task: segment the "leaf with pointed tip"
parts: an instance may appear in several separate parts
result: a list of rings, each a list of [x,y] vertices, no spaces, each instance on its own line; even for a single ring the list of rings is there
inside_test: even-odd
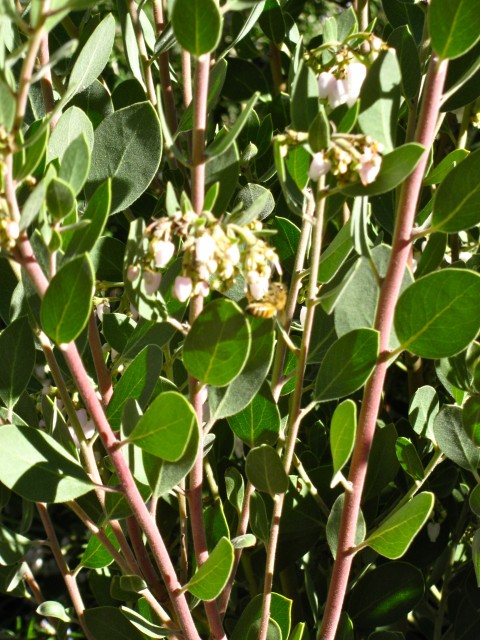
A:
[[[5,328],[0,335],[0,360],[3,364],[0,368],[0,397],[10,411],[14,407],[27,387],[35,364],[35,346],[32,332],[27,316],[22,316],[14,321]]]
[[[260,491],[264,491],[272,495],[285,492],[288,487],[288,477],[278,454],[271,446],[264,444],[250,450],[247,456],[245,469],[247,477],[252,484]]]
[[[234,549],[230,541],[223,536],[212,552],[204,563],[199,567],[197,571],[183,589],[188,591],[201,600],[206,601],[212,601],[221,593],[227,582],[233,567],[234,559]]]
[[[362,546],[368,546],[387,558],[394,559],[400,558],[406,551],[431,514],[434,505],[435,497],[432,492],[424,492],[417,495],[386,519],[379,526],[364,542]]]
[[[475,473],[480,464],[480,448],[473,443],[465,431],[463,423],[463,413],[461,407],[447,405],[442,408],[435,418],[433,426],[434,435],[438,446],[445,455],[462,468]]]
[[[350,458],[353,448],[356,434],[357,410],[354,400],[347,399],[336,407],[331,420],[330,429],[330,446],[332,454],[333,470],[333,477],[343,468]]]

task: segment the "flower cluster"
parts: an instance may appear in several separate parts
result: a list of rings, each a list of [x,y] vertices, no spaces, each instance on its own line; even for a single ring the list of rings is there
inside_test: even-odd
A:
[[[172,216],[160,218],[151,224],[145,231],[148,241],[148,252],[142,265],[130,265],[126,275],[130,281],[136,280],[141,270],[146,294],[153,294],[160,286],[162,270],[168,266],[176,251],[176,242],[183,257],[181,274],[174,281],[173,294],[179,301],[184,302],[192,295],[207,296],[213,290],[224,291],[233,286],[236,278],[241,275],[245,278],[247,291],[251,298],[258,300],[264,297],[268,290],[273,270],[281,271],[277,254],[259,235],[263,226],[258,222],[243,226],[218,220],[208,210],[199,215],[189,211],[184,212],[178,211]]]
[[[319,95],[320,99],[326,100],[331,108],[334,109],[343,104],[347,104],[348,107],[352,107],[360,95],[361,88],[366,76],[367,70],[365,65],[360,62],[353,62],[347,65],[334,67],[328,71],[322,71],[319,75],[318,79]]]
[[[368,136],[358,135],[336,134],[332,136],[330,149],[314,153],[309,172],[309,177],[316,182],[322,176],[330,172],[337,177],[339,185],[355,182],[360,178],[361,183],[365,186],[373,182],[379,173],[382,161],[381,153],[383,146]]]

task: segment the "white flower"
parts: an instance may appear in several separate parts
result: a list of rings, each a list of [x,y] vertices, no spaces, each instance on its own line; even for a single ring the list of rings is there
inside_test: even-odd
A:
[[[160,240],[154,243],[155,259],[155,266],[158,268],[164,268],[168,263],[171,259],[174,253],[175,249],[175,245],[170,241],[166,241]]]
[[[97,304],[96,309],[97,317],[99,318],[100,322],[103,322],[103,319],[104,313],[109,313],[110,311],[110,305],[108,300],[105,300]]]
[[[209,294],[210,290],[208,283],[204,281],[198,281],[195,287],[195,295],[202,295],[200,296],[205,297]]]
[[[439,523],[429,522],[427,525],[427,530],[428,536],[431,542],[435,543],[440,533],[440,525]]]
[[[216,244],[211,235],[205,232],[203,235],[196,239],[195,246],[195,253],[197,261],[206,263],[212,259],[216,248]]]
[[[173,290],[173,295],[181,302],[185,302],[190,296],[192,292],[192,281],[190,277],[177,276],[174,283]]]
[[[309,178],[317,182],[319,178],[329,172],[331,168],[331,164],[329,160],[325,158],[325,154],[322,150],[321,152],[315,153],[312,160],[309,171]]]
[[[229,261],[232,265],[236,265],[240,261],[241,255],[240,257],[240,252],[238,247],[237,243],[233,244],[228,248],[226,252],[226,256]]]
[[[7,224],[6,229],[6,233],[8,237],[12,240],[16,240],[19,236],[20,234],[19,224],[15,221],[11,221]]]
[[[302,326],[302,328],[304,328],[307,311],[307,307],[306,306],[302,306],[300,312],[300,318],[299,316],[300,323]]]
[[[140,268],[136,265],[130,265],[127,270],[127,279],[131,282],[133,282],[138,276],[140,272]]]
[[[368,147],[361,156],[360,159],[361,166],[358,172],[362,183],[365,186],[375,181],[376,178],[380,170],[382,159],[378,153],[374,154]]]
[[[76,412],[78,420],[82,429],[87,440],[93,436],[95,432],[95,425],[93,421],[89,420],[85,409],[82,408]],[[78,448],[79,442],[74,430],[70,425],[69,431],[73,441]]]
[[[366,66],[359,62],[354,62],[349,65],[346,70],[346,76],[343,81],[347,97],[345,101],[349,108],[354,105],[360,94],[361,88],[366,77],[367,71]]]
[[[269,287],[269,282],[267,278],[258,278],[256,282],[249,283],[249,290],[252,296],[255,300],[259,300],[263,299],[266,295],[268,291]]]
[[[157,272],[149,271],[145,271],[143,274],[143,279],[145,290],[147,295],[151,295],[156,292],[160,285],[161,279],[161,274]]]
[[[318,82],[319,96],[320,99],[326,99],[330,100],[330,93],[333,91],[337,81],[333,73],[329,72],[321,72],[318,78]]]

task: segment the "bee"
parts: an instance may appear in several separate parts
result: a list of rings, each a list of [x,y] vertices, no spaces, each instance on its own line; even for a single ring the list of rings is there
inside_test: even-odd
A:
[[[276,282],[272,282],[264,298],[259,300],[254,300],[247,290],[247,299],[250,301],[246,308],[246,311],[253,316],[266,319],[274,317],[285,308],[287,297],[287,289],[282,283]]]

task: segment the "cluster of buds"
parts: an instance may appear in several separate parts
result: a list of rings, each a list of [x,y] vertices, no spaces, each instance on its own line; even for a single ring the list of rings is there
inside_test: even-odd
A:
[[[132,281],[137,278],[141,269],[145,289],[148,294],[152,294],[160,287],[161,271],[167,267],[176,252],[176,241],[179,240],[179,250],[183,255],[182,272],[174,281],[173,294],[179,301],[184,302],[192,295],[207,296],[211,290],[225,291],[232,287],[239,274],[244,276],[248,293],[251,298],[258,300],[264,297],[269,288],[270,280],[274,267],[281,274],[278,256],[258,235],[262,229],[261,222],[256,222],[246,226],[242,226],[218,220],[208,210],[199,215],[189,211],[184,212],[178,211],[172,216],[160,218],[151,224],[145,231],[148,241],[148,251],[142,265],[130,265],[126,276]]]
[[[360,180],[364,186],[374,182],[380,170],[382,159],[381,153],[383,146],[368,136],[341,134],[334,134],[331,139],[331,144],[328,150],[318,152],[314,154],[309,171],[309,177],[316,182],[322,176],[330,172],[337,177],[337,181],[340,186]]]
[[[369,51],[368,55],[364,52],[360,53],[351,49],[346,45],[342,45],[338,51],[328,63],[324,64],[323,57],[326,49],[331,49],[331,43],[326,43],[317,49],[306,53],[305,57],[307,64],[312,67],[318,77],[319,96],[332,110],[344,104],[351,108],[358,98],[367,73],[367,68],[364,63],[368,58],[371,63],[377,57],[380,50],[385,46],[381,40],[370,33],[367,38],[369,42],[368,47]]]

